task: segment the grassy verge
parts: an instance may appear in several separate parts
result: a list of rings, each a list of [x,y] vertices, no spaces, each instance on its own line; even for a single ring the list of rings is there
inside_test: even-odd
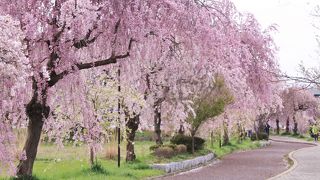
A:
[[[311,138],[309,134],[299,134],[287,133],[283,132],[279,134],[281,135],[280,136],[290,137],[299,139],[307,141],[313,141],[314,139],[312,137]],[[274,134],[272,135],[276,135],[278,134]]]
[[[127,163],[125,161],[125,143],[121,143],[121,167],[118,169],[116,160],[107,160],[105,157],[105,151],[98,155],[99,167],[93,170],[90,167],[88,160],[87,146],[76,146],[68,145],[63,148],[62,149],[50,144],[40,144],[37,157],[34,167],[34,173],[35,179],[47,180],[60,179],[99,179],[122,180],[126,180],[145,179],[146,177],[162,175],[164,171],[154,170],[149,168],[149,164],[158,163],[166,163],[176,161],[180,161],[193,158],[198,156],[205,155],[212,151],[220,158],[237,150],[247,150],[259,147],[259,143],[250,141],[249,139],[245,140],[240,144],[234,139],[231,139],[230,145],[219,148],[218,143],[214,143],[213,146],[206,145],[205,149],[199,151],[194,154],[185,153],[174,156],[171,158],[160,158],[151,154],[149,147],[154,144],[154,142],[148,141],[139,141],[135,143],[137,159],[135,162]],[[116,148],[116,144],[107,144],[106,148],[111,146]],[[2,176],[2,179],[9,179],[3,176]]]
[[[208,145],[208,148],[214,152],[217,156],[218,158],[222,158],[222,157],[231,153],[235,151],[241,151],[255,149],[260,147],[260,145],[258,141],[252,141],[249,139],[248,138],[243,141],[241,142],[243,143],[238,143],[236,139],[234,138],[230,140],[230,144],[226,146],[219,147],[219,143],[217,142],[212,145],[214,146]]]
[[[112,161],[100,160],[101,166],[100,170],[92,170],[89,165],[87,161],[79,160],[69,160],[67,161],[54,162],[50,161],[37,161],[35,165],[34,173],[37,178],[42,179],[101,179],[124,180],[128,180],[141,179],[146,177],[159,175],[163,174],[163,172],[151,169],[149,167],[147,164],[140,162],[128,163],[122,162],[121,167],[118,169],[116,161]]]
[[[92,170],[89,164],[87,146],[76,146],[68,145],[63,148],[58,148],[57,146],[49,144],[42,144],[39,146],[37,158],[35,162],[33,171],[34,179],[46,180],[67,179],[90,179],[127,180],[143,179],[147,177],[160,175],[165,173],[162,171],[156,170],[149,168],[148,161],[144,161],[149,159],[149,162],[151,162],[152,155],[150,155],[149,147],[155,143],[148,141],[141,142],[136,142],[136,147],[137,161],[130,163],[125,163],[125,143],[121,143],[121,165],[119,169],[117,166],[117,161],[104,158],[106,151],[102,151],[98,156],[98,161],[101,166],[97,169]],[[116,144],[106,144],[106,148],[112,146],[116,148]],[[9,179],[8,177],[2,176],[0,174],[0,179]]]

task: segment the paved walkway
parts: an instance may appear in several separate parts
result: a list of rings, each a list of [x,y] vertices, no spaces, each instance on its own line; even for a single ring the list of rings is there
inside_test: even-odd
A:
[[[287,163],[282,159],[285,155],[295,150],[307,147],[312,147],[308,144],[296,143],[272,142],[271,145],[265,148],[231,154],[223,158],[219,163],[215,163],[210,165],[206,167],[200,168],[183,173],[172,176],[165,177],[159,179],[188,180],[209,180],[213,179],[218,180],[248,180],[267,179],[283,172],[287,170]]]
[[[275,180],[320,180],[320,146],[314,146],[312,147],[304,148],[293,152],[289,155],[294,159],[295,163],[296,164],[287,171],[273,178],[270,179]],[[293,141],[297,141],[291,138],[289,138],[284,140]],[[307,141],[302,141],[305,142]]]

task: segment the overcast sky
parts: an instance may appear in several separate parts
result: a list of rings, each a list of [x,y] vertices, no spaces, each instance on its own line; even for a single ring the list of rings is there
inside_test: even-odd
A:
[[[316,22],[314,17],[311,15],[315,8],[316,4],[320,4],[320,0],[232,0],[235,4],[238,10],[242,12],[249,12],[253,14],[264,28],[272,24],[278,24],[278,32],[273,35],[276,43],[279,48],[278,57],[281,70],[290,75],[297,75],[298,71],[298,66],[301,62],[308,67],[320,65],[320,55],[319,53],[320,49],[315,38],[316,30],[313,26]]]

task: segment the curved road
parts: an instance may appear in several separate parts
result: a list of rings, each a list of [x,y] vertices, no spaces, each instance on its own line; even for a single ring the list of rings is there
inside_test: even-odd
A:
[[[284,161],[284,156],[293,151],[301,148],[313,146],[311,145],[298,143],[294,143],[276,142],[272,141],[270,146],[265,148],[259,149],[243,152],[234,153],[227,156],[223,158],[220,162],[201,168],[178,174],[177,175],[164,177],[158,179],[171,180],[235,180],[251,180],[266,179],[274,176],[281,173],[287,169],[287,162]]]

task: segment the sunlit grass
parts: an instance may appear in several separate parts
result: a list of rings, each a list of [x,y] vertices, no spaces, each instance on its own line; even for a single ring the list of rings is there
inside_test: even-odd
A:
[[[214,143],[213,146],[209,145],[207,145],[209,149],[213,151],[216,155],[218,158],[222,158],[222,157],[235,151],[241,151],[255,149],[259,147],[260,147],[260,145],[258,141],[252,141],[248,138],[244,140],[240,143],[239,144],[235,138],[233,138],[230,140],[230,144],[225,146],[219,147],[219,143],[217,142]]]
[[[135,151],[137,156],[137,160],[129,163],[125,162],[125,142],[122,142],[121,147],[121,167],[117,168],[117,161],[113,160],[109,160],[105,158],[105,153],[103,150],[98,156],[99,167],[92,169],[89,164],[89,156],[86,145],[79,146],[67,145],[63,148],[60,148],[52,144],[41,144],[39,147],[37,158],[35,162],[33,174],[36,178],[35,179],[45,180],[66,179],[96,179],[125,180],[144,179],[151,176],[156,176],[164,174],[164,171],[155,170],[150,168],[149,165],[155,163],[164,163],[180,161],[193,158],[198,156],[205,155],[213,151],[217,156],[219,158],[238,150],[247,150],[259,147],[259,143],[250,141],[249,139],[245,140],[241,143],[237,143],[236,139],[231,138],[230,145],[224,146],[220,148],[219,147],[218,143],[214,142],[213,146],[206,144],[204,149],[199,151],[194,154],[187,153],[179,154],[170,158],[160,158],[153,155],[149,148],[156,143],[149,141],[139,141],[135,142]],[[115,142],[110,144],[106,144],[105,146],[116,146]]]

